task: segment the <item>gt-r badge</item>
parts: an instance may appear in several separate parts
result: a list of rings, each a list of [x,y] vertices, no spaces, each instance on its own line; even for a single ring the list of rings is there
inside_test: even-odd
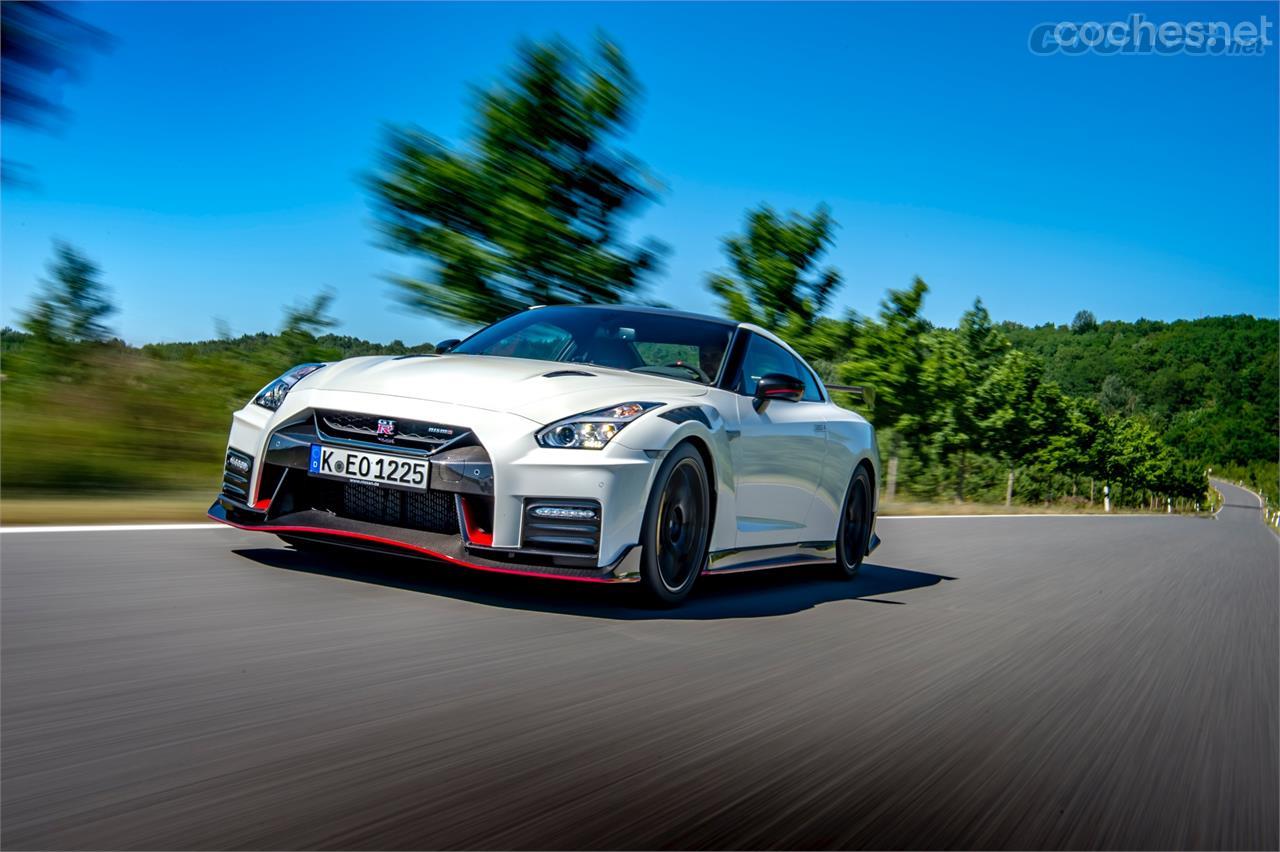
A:
[[[379,440],[385,441],[389,441],[394,438],[396,421],[391,419],[379,419],[377,423],[376,434]]]

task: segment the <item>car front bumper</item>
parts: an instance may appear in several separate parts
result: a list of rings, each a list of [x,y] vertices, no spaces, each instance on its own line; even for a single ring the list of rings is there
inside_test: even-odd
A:
[[[601,451],[542,448],[532,438],[539,425],[515,415],[398,397],[331,391],[293,392],[278,413],[251,405],[236,413],[230,437],[223,491],[208,512],[213,519],[247,529],[429,557],[477,569],[601,582],[626,582],[638,579],[640,525],[657,461],[651,454],[615,442]],[[331,446],[335,436],[321,415],[327,411],[357,412],[366,417],[392,417],[404,422],[455,424],[466,437],[460,450],[417,452],[368,440],[339,442],[348,448],[429,461],[430,488],[416,492],[366,484],[344,484],[308,475],[307,464],[311,444]],[[589,547],[552,521],[533,516],[534,509],[546,504],[599,507]]]

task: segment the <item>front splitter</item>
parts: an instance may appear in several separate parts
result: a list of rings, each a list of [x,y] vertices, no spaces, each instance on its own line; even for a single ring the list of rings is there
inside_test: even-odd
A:
[[[252,513],[236,510],[233,516],[219,498],[206,513],[213,520],[244,530],[333,542],[375,551],[431,559],[470,569],[494,573],[596,583],[625,583],[638,581],[638,548],[630,548],[619,560],[604,568],[574,568],[551,565],[530,565],[485,559],[467,551],[460,536],[428,532],[342,518],[317,510],[305,510],[257,520]]]

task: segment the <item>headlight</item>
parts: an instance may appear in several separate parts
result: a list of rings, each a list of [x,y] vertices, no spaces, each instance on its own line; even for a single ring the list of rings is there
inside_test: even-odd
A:
[[[267,385],[254,396],[252,403],[276,412],[279,409],[288,393],[299,381],[324,366],[324,363],[309,363],[294,367]]]
[[[541,446],[554,448],[601,449],[628,423],[661,404],[656,402],[629,402],[573,416],[549,425],[537,433],[536,439]]]

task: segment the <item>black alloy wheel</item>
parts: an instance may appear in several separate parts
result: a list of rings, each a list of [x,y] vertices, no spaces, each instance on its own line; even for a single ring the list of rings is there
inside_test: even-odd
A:
[[[653,602],[668,606],[677,604],[688,595],[706,563],[709,540],[710,518],[709,482],[701,456],[689,444],[681,444],[668,455],[657,475],[646,510],[642,532],[643,553],[641,571],[642,585]]]
[[[852,578],[856,576],[865,557],[873,524],[871,479],[865,467],[859,466],[852,477],[843,507],[837,534],[837,573],[846,578]]]

